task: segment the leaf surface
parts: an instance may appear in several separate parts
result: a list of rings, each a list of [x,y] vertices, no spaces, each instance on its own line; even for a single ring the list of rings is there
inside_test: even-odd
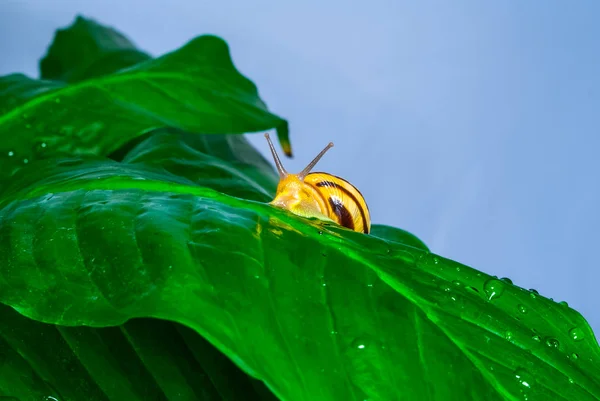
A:
[[[180,323],[199,333],[250,375],[264,381],[281,400],[576,400],[600,400],[600,351],[590,327],[578,313],[543,297],[412,246],[354,232],[313,220],[303,219],[264,204],[229,196],[146,166],[112,162],[92,161],[55,167],[31,168],[16,177],[14,187],[4,194],[0,212],[0,300],[33,319],[52,324],[101,326],[120,325],[132,318],[149,317]]]
[[[418,238],[413,234],[407,231],[397,228],[385,225],[381,225],[373,224],[371,231],[371,235],[385,239],[391,241],[397,242],[427,251],[430,249]]]
[[[113,38],[107,47],[128,47],[127,43],[115,39],[116,32],[95,25],[87,30],[80,26],[93,24],[86,20],[78,19],[71,28],[57,38],[46,59],[45,65],[60,63],[60,68],[41,69],[44,75],[69,80],[62,75],[75,74],[91,62],[98,73],[89,74],[92,78],[68,84],[60,81],[35,80],[18,73],[0,78],[0,164],[0,178],[12,175],[17,170],[33,160],[63,155],[108,155],[132,139],[152,129],[168,126],[198,133],[215,134],[254,132],[276,128],[285,150],[290,154],[287,122],[269,111],[259,95],[256,87],[250,80],[239,73],[232,61],[227,44],[220,38],[209,35],[197,37],[179,49],[155,59],[148,59],[123,70],[105,74],[118,67],[105,57],[105,51],[95,51],[91,55],[75,56],[83,50],[78,46],[90,39],[89,30],[93,30],[95,40],[103,36]]]
[[[10,307],[0,305],[0,384],[0,401],[12,396],[21,401],[56,400],[67,401],[86,400],[91,401],[126,400],[130,401],[181,400],[276,401],[275,396],[271,395],[261,382],[251,379],[195,332],[183,326],[156,319],[135,319],[116,327],[99,328],[58,326],[36,322],[21,315]]]
[[[247,140],[243,135],[201,135],[167,129],[163,129],[151,133],[134,147],[121,159],[124,163],[162,168],[175,175],[186,178],[198,185],[212,188],[220,192],[245,199],[267,202],[273,199],[278,181],[278,176],[272,166]]]
[[[78,16],[71,27],[57,30],[54,40],[49,49],[47,54],[40,62],[40,73],[42,79],[63,81],[69,83],[78,82],[87,79],[106,75],[147,60],[151,58],[148,54],[137,49],[135,45],[121,33],[112,28],[103,26],[95,21]]]

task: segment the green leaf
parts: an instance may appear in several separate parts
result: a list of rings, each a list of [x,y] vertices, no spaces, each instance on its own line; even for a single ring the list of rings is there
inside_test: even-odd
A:
[[[137,49],[133,43],[121,33],[111,28],[103,26],[92,20],[78,16],[73,24],[69,28],[57,30],[54,40],[49,49],[48,53],[40,62],[41,78],[45,80],[58,80],[70,83],[78,82],[87,79],[106,75],[150,59],[148,54]]]
[[[0,214],[0,300],[29,318],[52,324],[95,327],[120,325],[132,318],[158,318],[182,324],[198,332],[252,377],[262,380],[282,400],[523,400],[600,400],[600,348],[586,321],[575,311],[543,297],[412,246],[354,232],[315,220],[304,219],[267,205],[222,194],[143,164],[91,161],[67,166],[33,165],[21,171],[3,197]],[[91,339],[81,336],[80,350],[100,356]]]
[[[430,249],[418,238],[414,235],[404,230],[390,226],[373,224],[371,228],[371,235],[384,239],[400,243],[420,249],[427,251]]]
[[[278,181],[278,176],[270,163],[241,135],[201,135],[166,129],[162,129],[151,133],[122,158],[123,162],[133,164],[141,164],[158,168],[162,168],[175,175],[186,178],[198,185],[212,188],[220,192],[245,199],[267,202],[273,199]]]
[[[58,326],[36,322],[21,315],[9,307],[0,305],[0,392],[4,397],[13,396],[22,401],[58,399],[62,401],[73,400],[103,401],[114,400],[142,401],[155,400],[275,400],[261,382],[251,379],[205,340],[192,330],[180,325],[153,319],[134,319],[118,327],[100,328]]]
[[[232,62],[227,45],[222,39],[207,35],[194,39],[181,48],[158,58],[145,61],[124,70],[69,85],[55,81],[34,80],[18,73],[0,78],[0,172],[0,179],[9,176],[32,160],[55,157],[59,155],[108,155],[132,139],[152,129],[168,126],[204,134],[254,132],[277,128],[280,140],[289,153],[288,127],[286,121],[268,111],[254,84],[238,72]],[[88,37],[88,30],[93,30],[98,38],[102,29],[95,25],[87,30],[75,27],[91,23],[79,20],[66,34],[69,39],[63,46],[56,43],[49,56],[65,63],[64,69],[57,69],[52,75],[81,70],[80,63],[89,63],[88,58],[65,59],[65,54],[79,54]],[[105,57],[94,62],[94,70],[99,71],[112,65]],[[104,32],[105,36],[115,35]]]

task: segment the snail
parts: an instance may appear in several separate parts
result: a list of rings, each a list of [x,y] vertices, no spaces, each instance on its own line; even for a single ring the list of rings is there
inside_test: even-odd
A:
[[[369,209],[360,191],[346,180],[333,175],[321,172],[310,172],[326,152],[334,145],[331,141],[299,174],[291,174],[286,171],[276,151],[268,133],[264,134],[268,142],[280,178],[277,188],[275,197],[269,204],[285,209],[297,215],[305,217],[313,217],[334,222],[353,231],[369,234],[371,225]]]

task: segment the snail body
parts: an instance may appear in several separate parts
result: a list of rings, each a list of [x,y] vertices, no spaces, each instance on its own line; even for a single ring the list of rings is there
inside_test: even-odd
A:
[[[297,215],[305,217],[313,217],[334,222],[353,231],[369,234],[371,225],[369,209],[360,191],[349,182],[337,176],[321,172],[310,172],[326,152],[334,145],[330,142],[301,173],[295,174],[288,173],[283,166],[268,134],[265,134],[280,178],[277,188],[275,198],[269,204],[285,209]]]

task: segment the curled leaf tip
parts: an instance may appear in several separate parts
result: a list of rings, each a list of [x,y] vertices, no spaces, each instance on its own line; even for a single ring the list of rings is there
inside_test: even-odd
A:
[[[289,125],[286,120],[282,120],[282,122],[276,129],[279,141],[285,155],[292,159],[293,156],[291,144],[289,138]]]

